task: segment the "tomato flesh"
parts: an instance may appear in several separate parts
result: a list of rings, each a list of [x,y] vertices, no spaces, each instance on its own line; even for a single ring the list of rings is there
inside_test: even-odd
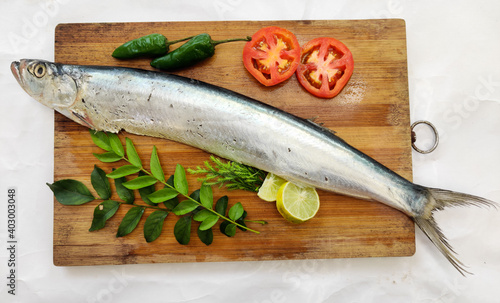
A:
[[[265,39],[263,39],[253,48],[264,53],[265,55],[252,58],[253,63],[255,68],[262,72],[265,76],[270,74],[271,72],[270,66],[277,65],[277,73],[284,73],[289,69],[291,65],[290,60],[284,57],[281,57],[281,53],[286,51],[290,49],[290,48],[285,41],[279,37],[274,37],[275,41],[275,47],[271,48]]]
[[[332,98],[338,94],[347,83],[352,74],[354,65],[352,54],[348,48],[338,40],[331,38],[317,38],[305,44],[302,48],[301,60],[296,73],[298,80],[305,89],[317,97],[326,98]]]
[[[277,27],[268,27],[260,30],[252,36],[252,40],[245,45],[243,52],[243,62],[246,69],[261,83],[267,86],[275,85],[288,79],[296,71],[300,58],[300,47],[296,38],[292,33],[285,29]]]

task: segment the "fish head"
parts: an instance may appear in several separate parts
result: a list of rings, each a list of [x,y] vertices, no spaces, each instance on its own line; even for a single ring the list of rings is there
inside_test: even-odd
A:
[[[14,76],[20,85],[32,98],[49,107],[58,110],[63,110],[68,108],[75,103],[78,93],[78,88],[74,79],[62,69],[61,65],[43,60],[23,59],[21,60],[12,62],[11,66],[11,70]]]

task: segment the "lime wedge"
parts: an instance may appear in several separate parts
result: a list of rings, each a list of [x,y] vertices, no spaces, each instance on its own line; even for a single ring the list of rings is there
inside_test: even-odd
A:
[[[267,173],[266,177],[257,194],[257,196],[263,200],[270,202],[276,201],[277,194],[279,189],[286,181],[278,176],[273,174],[274,173]]]
[[[276,203],[277,209],[284,218],[290,222],[295,223],[302,223],[314,217],[319,209],[320,204],[319,197],[315,188],[311,187],[297,185],[291,182],[287,182],[282,185],[278,191]]]

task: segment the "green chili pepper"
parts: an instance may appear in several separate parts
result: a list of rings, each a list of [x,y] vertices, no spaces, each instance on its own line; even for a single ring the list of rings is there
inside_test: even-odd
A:
[[[153,34],[147,35],[127,42],[115,49],[111,56],[120,59],[127,59],[141,57],[156,57],[164,55],[168,53],[170,45],[183,41],[187,40],[192,38],[193,36],[178,40],[170,41],[163,35],[155,33]]]
[[[204,33],[195,36],[187,42],[178,48],[162,57],[154,59],[151,63],[153,67],[165,70],[172,70],[191,66],[203,60],[213,56],[215,51],[215,46],[219,44],[235,41],[250,41],[251,37],[231,39],[215,41],[211,39],[210,35]]]

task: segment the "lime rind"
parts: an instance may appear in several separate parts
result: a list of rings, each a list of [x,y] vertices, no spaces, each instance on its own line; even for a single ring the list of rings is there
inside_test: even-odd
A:
[[[302,223],[307,221],[314,217],[319,209],[320,202],[319,197],[315,188],[297,185],[288,181],[280,187],[277,196],[276,205],[279,212],[287,221],[294,223]]]
[[[287,182],[286,180],[272,173],[268,173],[265,178],[263,183],[259,189],[257,196],[261,199],[265,201],[272,202],[276,201],[278,191],[283,184]]]

